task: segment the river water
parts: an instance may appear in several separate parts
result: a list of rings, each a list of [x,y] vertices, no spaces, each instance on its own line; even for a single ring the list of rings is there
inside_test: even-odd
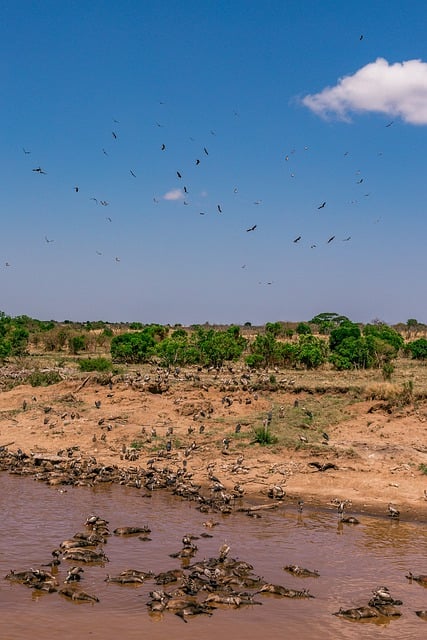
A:
[[[147,612],[148,593],[156,587],[152,579],[139,586],[124,586],[105,582],[106,574],[115,575],[128,568],[158,572],[181,567],[181,560],[170,558],[169,554],[180,550],[184,534],[199,534],[208,531],[202,524],[213,516],[196,511],[195,505],[163,492],[154,492],[151,498],[144,497],[141,490],[114,485],[96,488],[70,487],[62,491],[33,480],[0,473],[0,531],[0,639],[5,640],[26,640],[33,637],[50,639],[134,640],[148,637],[152,640],[201,638],[208,640],[239,638],[258,640],[265,635],[271,640],[295,637],[299,640],[395,638],[416,640],[427,637],[427,622],[415,616],[415,610],[427,609],[427,588],[404,578],[408,571],[427,574],[427,531],[424,524],[400,522],[360,515],[360,525],[340,524],[335,511],[307,509],[301,514],[286,504],[275,511],[265,511],[258,520],[243,513],[214,517],[220,524],[208,530],[213,537],[196,539],[198,550],[193,561],[216,557],[224,540],[231,547],[230,556],[252,563],[255,573],[269,582],[296,589],[308,588],[315,598],[296,600],[261,593],[255,598],[263,604],[227,610],[218,608],[211,617],[200,615],[188,619],[188,624],[168,611],[155,618]],[[99,597],[99,603],[74,603],[55,593],[40,593],[2,578],[12,569],[20,571],[41,566],[51,560],[51,552],[64,540],[85,529],[84,522],[91,513],[109,520],[109,527],[149,525],[151,540],[143,541],[136,537],[111,536],[103,547],[110,561],[104,565],[85,566],[80,588]],[[332,615],[337,609],[366,605],[375,587],[386,585],[394,597],[403,601],[401,618],[377,621],[349,621]],[[318,578],[298,578],[282,570],[286,564],[296,564],[320,571]],[[62,583],[68,567],[76,563],[62,561],[58,571],[58,580]]]

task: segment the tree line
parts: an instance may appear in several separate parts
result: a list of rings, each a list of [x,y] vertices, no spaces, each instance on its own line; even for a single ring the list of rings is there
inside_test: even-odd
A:
[[[264,326],[251,330],[248,338],[249,322],[243,327],[232,325],[225,328],[217,328],[206,325],[194,325],[188,328],[167,326],[156,324],[144,325],[138,322],[115,325],[101,321],[81,323],[42,321],[25,316],[11,317],[0,311],[0,360],[25,355],[38,349],[44,352],[67,352],[74,355],[110,352],[111,362],[132,364],[153,361],[166,368],[192,365],[219,367],[225,363],[241,360],[250,368],[287,367],[315,369],[329,362],[336,370],[382,368],[385,378],[392,374],[394,359],[400,354],[420,360],[427,360],[427,338],[409,339],[415,323],[420,326],[415,319],[408,320],[405,326],[406,341],[397,329],[379,321],[361,325],[344,316],[334,313],[321,313],[307,322],[295,323],[294,328],[282,322],[268,322]]]

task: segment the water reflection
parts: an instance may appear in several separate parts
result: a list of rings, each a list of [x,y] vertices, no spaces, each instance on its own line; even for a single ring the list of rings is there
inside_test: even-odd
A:
[[[103,547],[110,561],[103,566],[85,565],[81,587],[99,597],[97,604],[75,604],[55,594],[40,594],[21,585],[0,579],[0,636],[12,640],[23,640],[36,635],[67,640],[75,637],[110,640],[120,635],[128,640],[140,639],[144,629],[153,640],[162,639],[170,633],[178,640],[195,635],[211,640],[220,634],[256,640],[268,630],[269,639],[275,640],[294,633],[301,639],[336,638],[347,640],[358,638],[425,638],[426,622],[415,615],[415,610],[427,609],[427,592],[422,586],[405,578],[406,572],[426,573],[427,534],[421,525],[360,516],[360,525],[348,525],[340,522],[335,511],[304,509],[303,513],[288,505],[276,511],[264,511],[261,518],[251,519],[243,512],[228,516],[214,514],[219,526],[208,529],[202,524],[211,517],[197,511],[193,504],[159,492],[145,499],[140,490],[108,485],[97,488],[69,488],[63,494],[31,479],[13,477],[4,473],[0,475],[1,490],[2,535],[0,539],[0,573],[3,578],[11,569],[22,570],[50,562],[52,550],[79,531],[90,513],[109,519],[110,527],[150,525],[150,541],[112,536]],[[104,581],[107,574],[114,575],[131,568],[158,573],[182,566],[182,560],[168,556],[179,549],[183,535],[198,535],[196,560],[217,556],[219,547],[225,542],[231,547],[230,556],[248,561],[265,581],[295,589],[307,588],[316,598],[296,600],[261,594],[256,597],[264,604],[215,611],[211,617],[198,616],[186,623],[171,613],[149,616],[146,604],[155,583],[122,586]],[[331,615],[341,607],[348,608],[366,603],[379,585],[387,585],[395,597],[403,600],[402,617],[397,620],[378,619],[373,622],[351,622]],[[295,564],[319,571],[320,577],[302,579],[283,571],[287,564]],[[58,569],[58,578],[62,583],[71,564],[64,561]],[[202,533],[210,533],[212,538],[201,537]]]

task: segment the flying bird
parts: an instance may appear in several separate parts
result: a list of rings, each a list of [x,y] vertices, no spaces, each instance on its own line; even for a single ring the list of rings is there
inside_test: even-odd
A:
[[[182,177],[181,173],[178,171],[176,173],[178,178],[181,179]]]
[[[195,162],[196,165],[199,165],[200,164],[200,160],[198,159],[196,159]]]
[[[27,150],[24,148],[22,148],[23,151],[25,155],[31,154],[31,151]]]
[[[136,174],[131,170],[130,169],[130,174],[135,178],[136,178]]]
[[[364,179],[362,177],[361,179],[357,181],[357,185],[358,184],[364,183],[363,182]]]
[[[39,167],[31,169],[33,170],[31,171],[36,172],[40,174],[46,175],[47,172],[45,171],[39,166]]]
[[[98,200],[94,197],[91,197],[90,200],[92,200],[97,204],[98,204]]]
[[[218,203],[217,208],[218,212],[221,213],[222,213],[222,209],[220,205]]]
[[[166,150],[166,145],[164,144],[162,144],[161,149],[162,151]]]
[[[328,239],[327,243],[329,244],[330,243],[335,239],[335,235],[333,236],[332,236]]]
[[[102,255],[102,252],[101,252],[97,250],[96,249],[96,254],[100,256]]]
[[[114,139],[117,139],[117,134],[113,131],[112,130],[112,135]]]
[[[364,37],[362,33],[359,38],[359,41],[362,41]]]
[[[108,206],[109,204],[109,202],[105,200],[101,200],[100,203],[103,206]]]
[[[301,240],[301,236],[296,237],[293,241],[295,243],[299,242]]]
[[[257,228],[257,224],[256,224],[251,227],[247,229],[246,228],[246,232],[250,232],[255,230]]]
[[[102,150],[104,155],[108,156],[108,154],[104,148]]]
[[[74,189],[76,193],[79,192],[79,187],[77,186],[75,186]]]
[[[112,221],[111,217],[106,217],[106,219],[110,224]]]
[[[49,239],[46,235],[45,238],[46,243],[49,243],[47,244],[54,242],[54,240],[53,239]]]
[[[204,147],[204,153],[207,155],[209,155],[208,151],[206,147]]]
[[[326,205],[326,201],[322,202],[317,208],[317,209],[321,209],[325,207]]]
[[[118,262],[116,263],[120,262],[120,258],[116,257],[115,258],[115,262]]]
[[[351,236],[349,236],[343,239],[344,243],[345,242],[350,240],[351,238]]]
[[[389,122],[386,126],[385,124],[386,128],[391,127],[394,123],[394,121]]]

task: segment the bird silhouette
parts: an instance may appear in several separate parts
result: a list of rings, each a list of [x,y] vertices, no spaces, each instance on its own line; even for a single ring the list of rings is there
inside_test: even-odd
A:
[[[179,179],[183,178],[182,177],[181,173],[178,171],[177,170],[176,174]]]
[[[31,171],[36,172],[40,174],[46,175],[48,173],[44,170],[39,166],[39,167],[31,169],[33,170]]]
[[[112,131],[112,135],[114,139],[117,139],[118,136],[117,135],[114,131]]]
[[[301,239],[301,236],[296,237],[293,241],[294,243],[298,243]]]
[[[326,201],[322,202],[317,208],[317,209],[321,209],[325,207],[326,205]]]
[[[76,193],[79,192],[79,187],[77,186],[75,186],[74,189]]]
[[[335,239],[335,235],[333,236],[332,236],[328,239],[327,243],[329,244],[330,243]]]
[[[359,41],[362,41],[364,37],[362,33],[359,38]]]
[[[247,229],[246,228],[246,232],[250,232],[255,230],[257,228],[257,224],[256,224],[251,227]]]
[[[206,147],[204,147],[204,153],[207,155],[209,155],[208,151]]]
[[[221,213],[222,213],[222,209],[220,205],[218,203],[217,208],[218,212]]]
[[[196,165],[199,165],[200,164],[200,160],[198,159],[196,159],[195,162]]]
[[[346,242],[350,240],[351,238],[351,236],[349,236],[345,238],[344,237],[343,242]]]
[[[162,151],[166,150],[166,145],[164,144],[161,145],[161,149]]]
[[[24,148],[22,148],[23,151],[25,155],[31,154],[31,151],[27,150]]]
[[[358,184],[364,183],[363,182],[364,179],[362,177],[361,179],[357,181],[357,185]]]
[[[130,174],[135,178],[136,178],[136,174],[131,170],[130,169]]]
[[[386,126],[385,124],[386,128],[387,128],[391,127],[394,123],[394,121],[389,122]]]
[[[45,238],[46,243],[49,243],[47,244],[54,242],[54,240],[53,239],[49,239],[46,235]]]

